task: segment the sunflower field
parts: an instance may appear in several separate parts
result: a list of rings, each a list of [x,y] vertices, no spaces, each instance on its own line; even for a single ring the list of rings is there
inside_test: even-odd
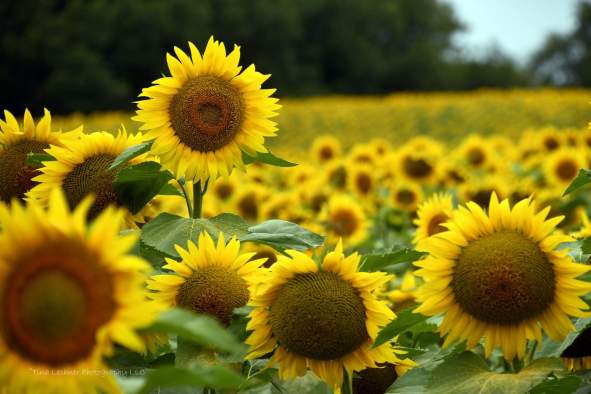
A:
[[[49,110],[36,119],[26,108],[22,116],[4,111],[0,124],[0,393],[242,393],[246,394],[503,393],[585,393],[591,391],[591,201],[591,128],[590,90],[486,90],[469,93],[395,94],[379,97],[332,97],[279,100],[268,75],[240,62],[240,47],[229,49],[212,37],[203,49],[192,44],[165,55],[169,71],[140,92],[135,115],[117,112],[52,118]]]

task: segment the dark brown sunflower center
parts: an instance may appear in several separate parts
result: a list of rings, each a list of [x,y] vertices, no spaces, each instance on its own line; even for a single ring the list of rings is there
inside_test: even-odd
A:
[[[442,213],[436,215],[430,220],[427,228],[427,232],[428,236],[430,236],[446,231],[448,229],[441,225],[446,222],[448,219],[447,215],[446,215]]]
[[[551,137],[547,137],[544,141],[544,145],[547,150],[550,151],[556,150],[559,146],[560,145],[559,143],[555,138]]]
[[[416,195],[412,190],[408,190],[404,189],[399,191],[396,194],[396,200],[400,203],[404,205],[412,205],[416,200]]]
[[[527,319],[537,316],[544,311],[554,301],[555,279],[553,267],[543,251],[531,240],[517,231],[502,231],[477,239],[464,248],[456,264],[453,279],[451,285],[458,303],[469,314],[485,322],[507,325],[517,324]]]
[[[483,208],[488,208],[490,201],[491,194],[496,190],[490,189],[482,189],[484,190],[479,190],[474,193],[470,196],[469,200],[474,202]],[[499,194],[497,191],[497,195]]]
[[[329,177],[331,184],[336,188],[340,188],[338,189],[344,188],[347,182],[347,171],[345,167],[343,166],[338,166],[331,172]]]
[[[234,188],[232,184],[224,182],[222,182],[218,185],[216,185],[215,189],[215,193],[218,198],[225,201],[231,197],[234,191]]]
[[[356,185],[359,192],[364,195],[368,194],[371,191],[372,187],[372,180],[370,175],[366,173],[360,173],[356,175],[355,181]]]
[[[176,298],[177,304],[182,307],[198,313],[204,313],[215,317],[221,322],[226,325],[230,323],[232,311],[236,308],[246,305],[249,298],[249,292],[246,282],[235,271],[230,268],[214,265],[198,269],[187,281],[180,286]]]
[[[395,369],[394,364],[386,363],[383,365],[379,365],[378,368],[368,368],[358,372],[356,377],[354,377],[352,382],[354,394],[384,394],[388,389],[396,380],[398,376]]]
[[[242,217],[246,219],[251,221],[255,221],[258,217],[259,209],[259,205],[255,193],[248,193],[240,198],[237,203],[237,207],[239,212]]]
[[[250,259],[253,260],[262,259],[266,259],[266,260],[263,264],[264,267],[268,268],[274,264],[277,260],[277,257],[275,253],[274,253],[270,250],[263,250],[258,252]]]
[[[433,167],[423,159],[415,159],[411,157],[407,157],[403,162],[403,167],[406,174],[413,178],[419,178],[417,179],[425,178],[431,175]]]
[[[328,195],[326,193],[322,192],[317,192],[311,197],[310,202],[310,206],[312,210],[316,213],[320,211],[328,199]]]
[[[62,241],[28,251],[26,255],[20,256],[14,266],[19,268],[9,274],[2,296],[2,330],[8,339],[7,345],[22,357],[35,362],[57,366],[73,363],[90,356],[96,341],[97,330],[111,318],[116,306],[113,297],[113,285],[111,275],[98,264],[98,257],[83,247],[68,241]]]
[[[355,289],[336,274],[329,272],[314,273],[297,275],[290,280],[281,288],[270,309],[270,319],[273,333],[282,347],[297,355],[319,360],[334,360],[351,353],[360,347],[368,338],[365,323],[366,319],[363,301]]]
[[[359,224],[357,218],[354,213],[350,210],[346,209],[341,209],[334,212],[331,216],[333,229],[336,234],[340,236],[349,236],[353,234],[357,229]]]
[[[66,175],[62,186],[65,192],[67,200],[71,208],[77,206],[87,195],[92,194],[95,196],[95,200],[89,211],[88,217],[92,219],[96,217],[101,211],[111,204],[117,204],[117,197],[112,185],[116,175],[115,171],[107,171],[116,156],[105,154],[100,154],[88,158],[81,163],[75,166],[71,172]]]
[[[573,161],[567,160],[562,160],[556,168],[556,173],[561,180],[568,181],[572,180],[577,174],[579,169],[577,165]]]
[[[561,355],[561,357],[572,358],[578,358],[587,357],[591,356],[591,329],[588,328],[578,335],[571,345],[566,348]]]
[[[26,160],[27,154],[31,152],[38,153],[42,153],[44,149],[49,148],[49,144],[39,141],[24,140],[26,141],[19,141],[11,145],[6,146],[0,153],[0,201],[8,202],[13,198],[23,199],[26,192],[33,188],[38,183],[31,180],[36,176],[40,174],[38,170],[27,165]]]
[[[329,146],[322,146],[320,150],[319,149],[319,153],[321,160],[322,161],[327,161],[333,158],[335,154],[334,150]]]
[[[188,80],[185,84],[172,99],[169,108],[172,127],[181,142],[192,149],[201,152],[211,152],[226,146],[235,136],[239,132],[244,116],[244,103],[241,93],[227,81],[215,76],[199,76]]]
[[[467,156],[468,161],[471,165],[475,166],[479,166],[484,163],[485,157],[484,153],[481,149],[473,148],[468,151]]]

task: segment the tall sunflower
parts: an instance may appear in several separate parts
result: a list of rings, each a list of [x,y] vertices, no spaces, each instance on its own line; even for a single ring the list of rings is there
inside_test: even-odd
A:
[[[0,201],[8,202],[13,198],[24,199],[26,193],[37,184],[32,178],[39,174],[36,168],[27,165],[27,153],[41,153],[51,145],[62,146],[62,141],[77,139],[82,130],[82,126],[74,130],[68,132],[52,131],[51,113],[45,108],[44,115],[36,125],[30,112],[26,108],[23,118],[23,127],[20,126],[16,118],[8,111],[4,111],[5,120],[0,120],[0,185]]]
[[[155,80],[152,86],[144,89],[140,95],[147,99],[139,101],[137,115],[133,119],[143,123],[141,130],[147,130],[147,137],[156,139],[151,150],[160,157],[163,164],[179,177],[183,176],[189,180],[213,181],[220,175],[228,175],[234,166],[243,167],[241,150],[253,156],[258,152],[267,152],[264,143],[265,137],[274,137],[277,129],[276,123],[268,119],[277,115],[278,99],[271,97],[276,89],[262,89],[261,85],[271,75],[263,75],[252,65],[243,70],[239,65],[240,47],[235,46],[231,53],[226,54],[225,46],[211,37],[202,56],[193,43],[189,42],[190,57],[178,47],[173,48],[177,57],[167,54],[167,61],[171,76]]]
[[[456,340],[467,340],[470,348],[476,345],[482,336],[486,338],[485,353],[488,358],[495,346],[500,346],[506,360],[523,357],[527,340],[541,341],[541,328],[552,338],[558,341],[574,328],[568,316],[584,316],[588,305],[579,297],[591,291],[591,284],[574,278],[589,271],[591,267],[573,262],[568,255],[568,250],[557,250],[559,244],[570,241],[570,237],[554,232],[555,226],[564,218],[558,217],[546,220],[550,207],[537,212],[531,199],[522,200],[511,209],[507,199],[499,203],[497,196],[492,194],[488,214],[477,204],[470,202],[456,211],[446,226],[449,230],[435,235],[428,245],[429,258],[414,263],[420,268],[415,273],[427,282],[418,291],[417,298],[423,304],[414,311],[429,315],[443,314],[444,318],[439,331],[446,336],[445,346]]]
[[[427,239],[436,234],[448,230],[442,225],[451,218],[453,209],[452,196],[446,193],[439,194],[435,194],[420,204],[417,210],[417,217],[413,222],[417,227],[413,241],[419,249],[424,248]]]
[[[124,130],[115,135],[105,132],[98,132],[82,135],[79,139],[65,142],[63,147],[53,146],[45,151],[55,158],[55,161],[44,162],[44,167],[40,168],[41,174],[33,179],[40,183],[30,191],[29,197],[46,202],[52,189],[60,186],[65,192],[68,203],[71,208],[76,206],[89,194],[95,195],[95,200],[89,211],[89,217],[94,218],[110,204],[119,204],[112,184],[117,172],[108,170],[115,158],[127,148],[142,142],[143,138],[142,134],[128,135]],[[126,217],[127,224],[131,226],[134,222],[133,215],[128,211]],[[129,164],[135,164],[145,159],[145,155],[130,160]],[[141,220],[140,214],[134,219]]]
[[[176,249],[182,259],[180,262],[167,258],[165,268],[175,273],[152,276],[148,283],[148,289],[155,291],[151,294],[152,298],[168,306],[179,306],[196,312],[210,315],[217,318],[222,323],[229,325],[233,309],[246,305],[256,284],[260,281],[262,271],[258,268],[266,261],[262,259],[251,260],[256,253],[247,253],[239,254],[240,242],[235,239],[230,240],[227,245],[221,232],[216,246],[208,233],[204,232],[199,235],[197,247],[192,241],[188,240],[188,248],[184,249],[177,245]]]
[[[560,355],[567,369],[571,371],[587,370],[591,369],[591,328],[585,328],[575,339]]]
[[[389,281],[389,275],[380,272],[370,273],[357,272],[360,256],[355,253],[345,258],[340,241],[334,250],[326,255],[320,268],[309,256],[297,251],[287,251],[288,256],[281,255],[272,267],[265,283],[258,288],[251,304],[254,308],[246,329],[252,332],[246,342],[251,347],[246,359],[254,359],[273,352],[270,364],[279,363],[279,378],[290,379],[303,375],[308,368],[338,391],[343,381],[343,369],[350,375],[368,367],[376,367],[376,363],[401,364],[392,347],[389,343],[373,348],[373,344],[380,328],[396,317],[385,303],[378,301],[375,292]]]
[[[49,199],[49,207],[46,212],[37,201],[29,201],[25,208],[15,202],[10,206],[0,204],[0,220],[4,231],[0,233],[0,315],[3,319],[0,334],[0,380],[4,389],[11,393],[69,393],[120,392],[102,358],[111,354],[115,342],[137,351],[146,350],[143,342],[135,330],[147,326],[155,317],[158,308],[156,303],[149,303],[143,287],[150,267],[143,259],[127,254],[137,239],[134,235],[117,236],[124,212],[113,207],[106,208],[96,219],[91,227],[87,227],[85,218],[92,201],[88,197],[71,212],[61,191],[54,190]],[[95,370],[103,371],[104,375],[86,373]]]

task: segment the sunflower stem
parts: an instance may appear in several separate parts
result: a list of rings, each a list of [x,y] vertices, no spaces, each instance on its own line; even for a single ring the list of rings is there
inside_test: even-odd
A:
[[[345,368],[343,368],[343,381],[341,389],[342,394],[353,394],[352,381],[352,375],[349,374]]]
[[[180,180],[176,180],[179,185],[184,196],[188,211],[189,215],[189,217],[193,217],[193,208],[188,191],[186,187],[186,182],[182,179]]]
[[[193,208],[191,218],[200,218],[202,213],[203,197],[207,191],[208,185],[208,180],[205,183],[202,189],[201,185],[201,181],[198,181],[193,184]]]

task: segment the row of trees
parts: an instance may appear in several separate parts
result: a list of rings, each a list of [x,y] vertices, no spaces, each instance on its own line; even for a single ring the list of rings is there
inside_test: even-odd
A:
[[[537,82],[591,84],[591,74],[588,28],[591,18],[588,4],[580,4],[579,27],[571,36],[553,36],[532,64],[538,78],[534,82],[529,73],[495,50],[482,60],[467,59],[453,45],[452,36],[463,28],[450,6],[438,0],[202,0],[198,1],[186,0],[21,0],[17,2],[0,2],[0,54],[1,108],[21,110],[25,105],[37,109],[47,106],[59,113],[121,108],[128,109],[141,88],[166,71],[164,53],[176,45],[186,48],[186,41],[192,40],[202,48],[211,34],[227,43],[240,43],[243,47],[243,63],[255,62],[260,70],[273,74],[272,83],[284,95],[307,95],[327,93],[382,93],[401,90],[447,90],[470,89],[482,86],[519,86]],[[565,76],[562,80],[553,74],[558,66]]]

